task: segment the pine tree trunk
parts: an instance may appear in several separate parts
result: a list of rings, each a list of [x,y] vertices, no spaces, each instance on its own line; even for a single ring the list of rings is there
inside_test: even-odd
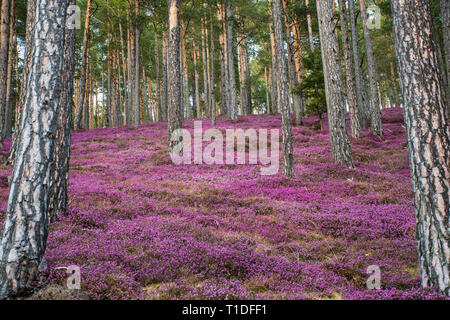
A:
[[[264,68],[264,76],[265,84],[266,102],[266,106],[265,108],[266,114],[269,114],[271,109],[270,106],[269,88],[269,77],[267,67],[267,65],[265,65]]]
[[[368,19],[367,12],[365,4],[365,0],[359,0],[360,6],[360,13],[362,21],[365,44],[369,78],[370,92],[370,109],[371,131],[374,135],[382,136],[382,127],[380,107],[380,103],[378,95],[377,82],[377,68],[373,50],[372,39],[371,41],[370,31],[368,27]]]
[[[162,120],[167,122],[168,118],[168,79],[167,75],[168,69],[168,37],[166,32],[163,32],[162,55],[163,55],[162,72],[163,75],[162,80],[161,100],[162,108]]]
[[[183,71],[182,75],[183,85],[182,87],[183,91],[183,103],[184,107],[183,109],[186,115],[186,119],[192,119],[192,110],[190,102],[189,91],[189,87],[188,64],[187,60],[186,37],[186,32],[183,20],[181,23],[181,51]]]
[[[13,93],[14,91],[12,87],[13,83],[15,63],[17,56],[16,51],[17,53],[17,36],[15,35],[14,26],[16,21],[15,14],[15,1],[11,0],[10,20],[9,27],[8,62],[6,82],[6,98],[5,107],[4,122],[3,131],[1,135],[3,138],[11,136],[11,127],[13,108]]]
[[[360,120],[360,124],[361,130],[367,129],[367,110],[369,110],[367,99],[366,87],[361,66],[362,62],[361,56],[361,52],[359,42],[359,35],[357,26],[357,22],[355,12],[355,5],[354,0],[349,0],[348,3],[349,12],[349,16],[351,31],[351,36],[353,56],[354,69],[355,75],[355,90],[356,97],[357,107],[359,111]]]
[[[208,81],[207,64],[207,54],[206,50],[207,44],[206,31],[205,18],[202,18],[202,33],[201,37],[202,47],[202,53],[203,75],[203,90],[204,104],[204,108],[205,116],[208,117],[210,113],[209,96],[209,85]]]
[[[211,122],[212,126],[216,126],[216,118],[217,110],[215,95],[215,58],[214,60],[215,52],[215,47],[214,28],[213,17],[212,4],[210,1],[209,6],[210,28],[210,40],[211,44],[210,55],[210,83],[209,85],[210,101],[209,103],[211,111]]]
[[[32,38],[32,48],[28,78],[29,86],[25,95],[18,148],[11,179],[11,187],[7,210],[0,237],[0,299],[21,294],[29,290],[39,271],[39,267],[42,261],[46,246],[50,216],[49,208],[52,201],[50,189],[53,184],[52,165],[57,157],[55,154],[57,142],[54,133],[58,131],[58,116],[60,112],[63,77],[68,76],[67,69],[63,72],[66,13],[69,1],[37,0],[36,5],[37,19],[34,23],[34,33],[28,36]]]
[[[83,42],[83,50],[81,71],[80,82],[81,85],[79,97],[79,104],[77,109],[75,118],[74,123],[74,129],[79,130],[82,125],[82,118],[85,107],[84,102],[85,102],[86,88],[86,81],[88,64],[87,62],[89,54],[89,41],[90,35],[89,31],[90,19],[90,13],[92,5],[92,0],[87,0],[87,5],[86,10],[84,31]]]
[[[233,23],[232,19],[233,15],[231,4],[231,0],[227,0],[226,5],[226,33],[228,68],[229,92],[230,106],[229,104],[231,119],[235,122],[238,118],[238,111],[237,94],[235,74],[234,54],[233,35]]]
[[[359,110],[357,106],[355,88],[354,80],[353,65],[351,53],[351,47],[349,37],[348,25],[346,7],[346,0],[339,0],[339,5],[341,28],[343,47],[345,70],[346,75],[347,93],[347,99],[349,107],[350,112],[350,116],[351,130],[353,137],[359,138],[361,135],[361,130]]]
[[[310,51],[313,52],[314,52],[314,45],[313,36],[312,25],[311,16],[308,12],[307,17],[307,24],[309,40]],[[309,9],[309,0],[306,0],[305,4]]]
[[[133,125],[137,126],[141,124],[140,109],[140,97],[141,93],[140,88],[140,74],[141,70],[140,55],[140,44],[141,36],[140,27],[136,22],[134,26],[135,32],[135,48],[134,52],[135,56],[134,61],[134,74],[133,81],[134,79],[133,94],[133,106],[132,104],[133,112]],[[137,17],[140,12],[139,4],[139,0],[135,0],[135,13]]]
[[[224,21],[225,11],[224,6],[222,2],[217,2],[218,12],[218,18],[220,26],[222,31],[219,36],[220,50],[220,55],[221,77],[221,91],[222,101],[221,114],[224,115],[229,116],[228,95],[229,97],[228,90],[228,84],[227,59],[226,57],[227,55],[225,36],[225,25]]]
[[[179,0],[169,0],[169,21],[168,60],[167,76],[168,78],[168,124],[169,152],[172,152],[173,148],[178,142],[171,140],[172,133],[176,130],[182,128],[182,114],[180,114],[180,106],[182,101],[181,92],[181,72],[180,68],[181,64],[180,57],[180,33],[179,10]]]
[[[3,144],[4,134],[5,119],[7,107],[7,82],[6,76],[8,73],[8,60],[10,39],[10,10],[11,0],[2,0],[1,7],[0,32],[0,98],[0,144]]]
[[[200,102],[199,83],[198,62],[197,47],[195,39],[195,37],[192,42],[193,48],[194,71],[194,91],[195,102],[196,118],[200,118],[201,111]]]
[[[159,42],[158,35],[156,31],[156,25],[153,26],[155,27],[154,34],[154,43],[155,59],[156,77],[155,82],[156,80],[156,107],[158,111],[157,112],[157,117],[155,120],[159,122],[162,121],[162,115],[161,94],[161,89],[160,68],[160,61],[159,46]]]
[[[435,286],[445,295],[450,296],[450,230],[448,226],[450,215],[450,198],[449,193],[450,169],[450,153],[448,120],[445,113],[444,90],[438,73],[437,54],[432,38],[432,28],[429,2],[425,0],[416,1],[412,3],[404,0],[391,1],[394,29],[395,43],[400,80],[403,96],[404,112],[407,135],[413,191],[415,195],[416,221],[416,232],[420,266],[423,286]]]
[[[440,0],[440,11],[442,23],[442,30],[444,47],[445,55],[446,76],[447,82],[446,92],[447,102],[447,116],[450,120],[450,0]]]
[[[280,0],[272,0],[273,9],[272,10],[274,25],[274,37],[277,65],[280,87],[280,108],[282,119],[282,139],[283,165],[282,172],[285,177],[289,179],[294,177],[294,158],[292,142],[291,123],[290,116],[289,101],[288,82],[286,68],[286,63],[283,42],[282,17]]]
[[[333,14],[333,0],[316,0],[321,44],[322,60],[324,63],[324,74],[328,115],[328,119],[332,151],[332,153],[335,161],[340,163],[348,167],[353,167],[352,153],[346,125],[345,101],[342,89],[341,68],[339,53],[336,49],[338,45]]]
[[[275,44],[275,38],[272,25],[270,25],[270,29],[271,51],[272,58],[271,77],[271,90],[272,104],[272,108],[271,110],[273,114],[274,114],[278,113],[279,109],[279,88],[277,80],[278,78],[277,69],[278,71],[277,64],[277,60]]]

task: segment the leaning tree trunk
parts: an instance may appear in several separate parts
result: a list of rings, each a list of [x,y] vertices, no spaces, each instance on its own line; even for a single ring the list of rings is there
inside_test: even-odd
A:
[[[349,12],[349,16],[351,31],[351,39],[352,43],[353,57],[355,77],[356,100],[360,118],[360,125],[362,130],[367,129],[367,111],[370,108],[367,104],[366,82],[363,77],[363,72],[361,66],[362,63],[360,46],[359,43],[359,36],[356,17],[355,12],[355,5],[354,0],[348,0]]]
[[[87,5],[85,19],[84,33],[83,42],[83,46],[82,63],[81,70],[80,83],[81,87],[78,101],[80,102],[77,108],[76,114],[74,122],[74,129],[77,130],[81,127],[82,123],[82,119],[83,113],[85,106],[84,106],[86,91],[86,85],[87,69],[88,67],[87,62],[89,54],[89,43],[90,35],[89,31],[90,19],[90,13],[92,4],[92,0],[88,0]]]
[[[341,68],[341,64],[339,54],[336,50],[338,44],[337,36],[334,27],[335,24],[333,14],[333,0],[318,0],[316,1],[321,43],[322,59],[323,63],[328,115],[328,119],[332,151],[332,153],[335,161],[349,167],[353,167],[352,152],[346,125],[345,101],[342,89]]]
[[[168,68],[167,72],[168,82],[168,137],[169,141],[168,144],[169,152],[172,152],[173,148],[177,143],[176,141],[172,141],[172,134],[178,129],[182,128],[182,118],[183,116],[180,111],[180,106],[182,102],[181,93],[180,46],[180,33],[179,8],[180,0],[169,0],[169,21],[168,60]]]
[[[376,63],[373,50],[372,40],[370,35],[370,31],[368,27],[368,19],[367,12],[365,4],[365,0],[359,0],[360,6],[360,13],[362,21],[365,44],[367,61],[368,71],[370,90],[370,112],[371,132],[376,135],[382,136],[382,125],[381,118],[380,103],[378,94],[377,77],[377,70]]]
[[[282,119],[282,142],[283,146],[282,150],[283,154],[283,165],[282,172],[285,177],[289,178],[293,178],[294,174],[294,158],[292,141],[291,124],[289,102],[288,82],[286,68],[286,61],[283,43],[282,17],[280,0],[273,0],[273,6],[272,10],[274,25],[274,40],[275,44],[277,65],[280,87],[280,108]]]
[[[52,200],[50,189],[52,185],[52,164],[55,160],[55,134],[58,130],[58,116],[61,106],[61,94],[63,75],[64,50],[66,14],[69,1],[37,0],[36,5],[36,20],[34,24],[33,42],[28,79],[29,84],[24,103],[19,142],[14,167],[11,178],[11,187],[5,219],[1,233],[0,242],[0,298],[4,298],[17,295],[25,292],[31,287],[38,273],[45,251],[49,225],[49,208]]]
[[[345,0],[339,0],[339,5],[341,28],[343,46],[345,69],[346,73],[347,95],[347,99],[349,107],[350,115],[351,129],[353,137],[359,138],[361,135],[361,128],[360,121],[359,108],[357,107],[355,89],[353,68],[351,52],[351,48],[349,39],[349,35]]]
[[[0,31],[0,98],[0,144],[3,144],[4,134],[5,119],[7,107],[7,79],[6,75],[8,74],[8,62],[10,29],[10,4],[11,0],[2,0],[1,8]]]
[[[421,272],[423,286],[435,286],[445,295],[450,296],[450,231],[449,227],[450,211],[450,171],[450,152],[448,120],[445,113],[444,90],[440,81],[437,60],[437,53],[432,38],[432,28],[429,4],[428,0],[420,0],[412,2],[404,0],[391,1],[393,18],[395,41],[400,80],[403,96],[405,122],[406,126],[413,191],[415,195],[416,229],[417,242]]]

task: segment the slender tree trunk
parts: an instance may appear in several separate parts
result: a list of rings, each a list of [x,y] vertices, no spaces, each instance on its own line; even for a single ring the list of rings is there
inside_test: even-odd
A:
[[[351,52],[351,47],[349,37],[348,25],[346,7],[346,0],[339,0],[339,5],[341,28],[343,46],[345,69],[346,74],[347,94],[347,99],[349,107],[350,113],[351,130],[353,137],[359,138],[361,135],[361,131],[359,110],[357,106],[354,79],[353,66]]]
[[[195,102],[196,117],[199,118],[201,113],[200,99],[199,88],[199,76],[197,62],[198,62],[197,49],[195,38],[194,38],[192,42],[193,48],[194,71],[194,88],[195,94],[194,92]]]
[[[316,3],[321,43],[322,57],[324,64],[324,74],[328,115],[328,119],[332,151],[332,153],[335,161],[340,163],[348,167],[353,167],[352,152],[346,126],[346,118],[344,94],[342,90],[341,65],[339,54],[335,49],[338,45],[337,41],[337,36],[334,28],[335,24],[333,14],[333,0],[317,0]]]
[[[403,97],[405,122],[406,126],[413,191],[415,195],[416,227],[417,242],[423,286],[435,286],[442,293],[450,297],[450,230],[448,226],[450,215],[450,171],[450,149],[448,120],[445,113],[444,90],[440,80],[437,62],[437,53],[432,39],[432,27],[429,2],[425,0],[420,0],[413,2],[400,0],[391,2],[398,67]]]
[[[233,15],[231,4],[231,0],[227,0],[226,5],[226,39],[227,45],[228,71],[229,77],[228,75],[230,94],[230,109],[231,119],[235,121],[238,119],[238,112],[237,93],[235,75],[234,53],[233,38],[233,23],[232,19]]]
[[[265,84],[266,102],[266,114],[269,114],[271,109],[270,106],[269,88],[269,78],[267,66],[266,64],[264,67],[264,76]]]
[[[136,21],[134,26],[135,32],[135,47],[134,54],[135,52],[134,67],[134,73],[133,104],[132,106],[133,110],[133,125],[137,126],[141,123],[140,110],[140,74],[141,70],[140,57],[140,44],[141,36],[140,27]],[[140,13],[139,0],[135,0],[135,11],[137,17]]]
[[[1,7],[0,30],[0,96],[0,144],[4,143],[3,142],[5,130],[4,131],[5,123],[5,119],[7,107],[7,80],[6,76],[8,73],[8,60],[10,40],[10,10],[11,0],[2,0]]]
[[[207,62],[207,54],[206,49],[207,45],[206,28],[206,23],[205,18],[202,18],[202,35],[201,39],[202,43],[202,52],[203,74],[203,86],[204,90],[203,94],[204,100],[204,105],[205,117],[209,117],[210,113],[209,96],[209,85],[208,81]]]
[[[225,25],[224,21],[225,11],[224,6],[222,2],[217,2],[218,12],[218,18],[220,26],[222,31],[219,36],[220,50],[220,55],[221,77],[221,91],[222,101],[221,114],[224,115],[229,116],[228,95],[229,97],[228,90],[228,83],[227,60],[226,55],[227,57],[225,30]]]
[[[211,122],[212,126],[216,126],[216,119],[217,109],[215,95],[215,58],[214,60],[215,52],[215,48],[214,27],[212,5],[210,1],[209,6],[210,28],[210,40],[211,44],[210,57],[210,82],[209,87],[210,101],[209,103],[211,111]]]
[[[183,91],[183,103],[184,107],[183,109],[186,115],[186,119],[192,119],[192,111],[189,96],[189,86],[188,65],[187,60],[186,37],[186,31],[185,26],[183,21],[181,21],[181,52],[183,71],[182,75],[183,85],[182,87]]]
[[[11,0],[10,20],[9,26],[8,63],[8,67],[6,81],[6,96],[4,122],[2,137],[10,137],[11,133],[13,106],[13,96],[14,98],[13,82],[15,66],[15,62],[17,57],[17,48],[16,41],[17,43],[17,38],[14,31],[14,26],[16,21],[15,14],[15,1]]]
[[[159,122],[162,121],[162,116],[161,95],[161,89],[160,68],[160,61],[159,46],[159,42],[158,35],[156,31],[156,25],[154,25],[155,30],[154,31],[154,45],[155,57],[156,65],[155,63],[156,73],[156,107],[158,111],[157,113],[157,117],[155,120]]]
[[[277,64],[280,87],[280,108],[282,119],[282,141],[283,163],[282,174],[289,179],[294,177],[294,156],[293,152],[290,113],[289,106],[289,97],[287,77],[285,56],[283,42],[282,17],[280,0],[272,0],[273,7],[272,11],[274,23],[274,39],[277,59]]]
[[[168,37],[166,32],[163,32],[163,42],[162,46],[163,64],[162,63],[163,67],[162,90],[162,96],[161,100],[162,104],[162,117],[163,121],[167,121],[168,119],[168,79],[167,75],[168,71]]]
[[[272,25],[270,25],[270,34],[272,59],[271,76],[271,86],[272,108],[272,113],[274,114],[278,113],[279,107],[279,85],[277,80],[278,78],[277,69],[277,60],[275,44],[275,38]]]
[[[353,60],[354,64],[356,97],[357,107],[359,111],[360,120],[360,124],[361,130],[367,129],[367,110],[370,110],[367,102],[367,98],[365,80],[364,81],[361,65],[362,61],[361,56],[361,52],[359,42],[359,35],[357,26],[357,22],[355,12],[355,5],[354,0],[348,0],[349,13],[349,17],[351,30],[351,36],[353,56]]]
[[[126,116],[130,107],[128,103],[128,92],[127,65],[127,59],[124,52],[125,46],[123,38],[123,29],[122,24],[120,21],[119,23],[120,40],[121,44],[121,51],[123,72],[123,76],[124,98],[124,107],[123,105],[124,111],[125,119],[121,119],[121,124],[126,124]]]
[[[36,5],[36,17],[40,17],[34,22],[34,32],[32,36],[32,48],[28,79],[30,85],[26,94],[16,159],[11,178],[11,187],[5,219],[1,233],[0,242],[0,299],[21,294],[29,290],[39,271],[39,267],[43,259],[47,240],[50,216],[51,190],[53,183],[52,167],[56,157],[55,153],[57,144],[55,133],[58,129],[58,117],[61,107],[61,90],[63,78],[63,70],[66,14],[69,0],[61,0],[57,2],[50,0],[37,0]]]
[[[313,36],[312,25],[311,16],[308,12],[307,17],[307,24],[309,40],[310,51],[313,52],[314,52],[314,45]],[[307,1],[305,3],[309,10],[309,0],[305,0]]]
[[[90,35],[89,31],[90,19],[90,13],[92,5],[92,0],[87,0],[87,5],[86,10],[84,31],[83,42],[83,50],[81,71],[80,82],[81,86],[80,90],[79,101],[80,102],[77,109],[74,124],[74,130],[80,130],[82,123],[82,117],[85,106],[84,106],[86,91],[86,82],[88,63],[87,64],[89,53],[89,41]]]
[[[180,33],[179,8],[180,0],[168,0],[169,8],[169,31],[168,50],[170,54],[168,56],[168,68],[167,72],[168,82],[168,122],[169,152],[172,152],[173,148],[178,142],[172,140],[172,134],[178,129],[182,129],[182,114],[180,114],[180,106],[182,101],[181,94],[181,72],[180,67],[181,63],[180,58]]]
[[[370,108],[371,132],[376,135],[382,136],[382,127],[380,107],[380,102],[378,97],[377,82],[377,68],[375,59],[373,51],[372,40],[370,35],[370,31],[368,27],[368,19],[367,12],[365,4],[365,0],[359,0],[360,6],[360,13],[362,21],[365,42],[368,70],[370,89]]]

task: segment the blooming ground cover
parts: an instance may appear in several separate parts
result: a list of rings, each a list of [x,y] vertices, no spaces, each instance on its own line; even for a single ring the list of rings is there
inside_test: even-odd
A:
[[[405,136],[401,109],[383,110],[384,138],[378,138],[367,133],[360,139],[352,139],[353,153],[356,169],[351,169],[332,163],[328,133],[320,131],[316,117],[306,118],[304,126],[293,128],[295,163],[295,179],[287,180],[280,175],[260,176],[260,165],[174,165],[167,154],[167,124],[156,124],[79,132],[73,134],[72,154],[69,193],[70,211],[51,227],[46,254],[48,281],[34,298],[113,299],[430,299],[443,298],[432,289],[421,289],[415,241],[415,220]],[[249,116],[240,118],[237,124],[220,117],[216,128],[280,128],[280,116]],[[63,290],[67,277],[61,266],[78,265],[81,269],[81,292]],[[3,164],[0,168],[0,207],[4,216],[9,189],[7,181],[12,168]],[[371,264],[381,267],[381,290],[369,290],[366,285],[367,277],[366,270]],[[10,144],[6,143],[0,150],[0,155],[5,158]],[[188,121],[184,126],[192,130],[194,122]],[[204,130],[210,127],[208,121],[203,121]]]

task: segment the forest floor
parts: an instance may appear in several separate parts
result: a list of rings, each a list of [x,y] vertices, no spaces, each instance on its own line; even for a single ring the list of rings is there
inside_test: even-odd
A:
[[[293,128],[295,163],[295,179],[288,181],[280,175],[260,176],[260,165],[174,165],[167,154],[167,124],[149,124],[134,128],[99,129],[74,133],[69,192],[70,196],[69,213],[52,225],[46,253],[48,283],[31,298],[37,299],[62,298],[87,299],[430,299],[442,298],[433,289],[421,289],[415,239],[415,220],[405,136],[401,109],[383,110],[384,135],[382,139],[367,133],[360,139],[352,139],[353,153],[356,169],[351,169],[332,163],[328,133],[319,130],[317,117],[306,118],[304,126]],[[280,116],[241,116],[237,124],[219,117],[217,128],[280,128]],[[77,264],[81,269],[81,291],[64,290],[67,277],[65,270],[57,268]],[[11,167],[2,165],[0,169],[0,193],[2,216],[5,212],[8,193],[7,177],[11,174]],[[367,267],[374,264],[381,268],[381,290],[367,289]],[[7,142],[0,151],[0,155],[5,157],[9,146]],[[193,129],[193,121],[187,121],[185,127]],[[209,129],[209,122],[204,120],[203,127]]]

